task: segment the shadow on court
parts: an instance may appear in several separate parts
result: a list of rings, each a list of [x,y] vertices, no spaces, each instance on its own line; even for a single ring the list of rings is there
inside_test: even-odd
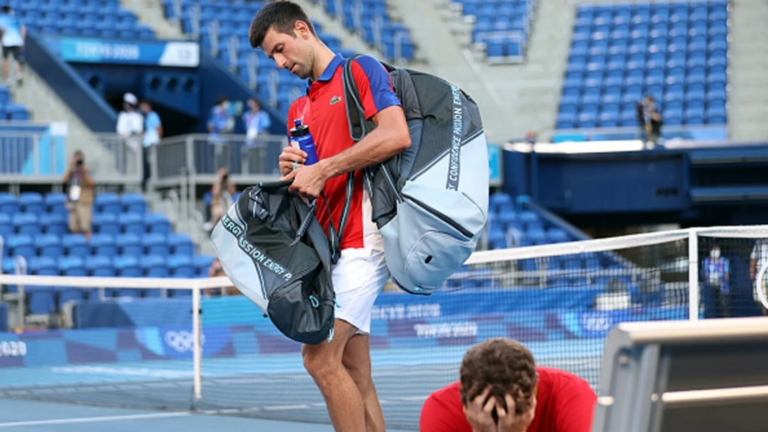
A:
[[[51,431],[62,432],[134,432],[139,430],[143,432],[166,432],[172,430],[184,430],[190,432],[201,432],[226,430],[230,432],[278,432],[334,432],[330,425],[263,420],[215,415],[194,414],[187,412],[169,412],[99,407],[69,404],[7,399],[0,399],[0,430],[5,431],[45,432]],[[405,432],[403,431],[389,430],[393,432]]]

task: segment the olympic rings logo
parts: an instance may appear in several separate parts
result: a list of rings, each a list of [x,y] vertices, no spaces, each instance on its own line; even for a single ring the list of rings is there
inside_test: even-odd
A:
[[[194,338],[193,334],[187,331],[167,331],[164,337],[165,342],[177,352],[182,353],[193,351],[194,347]],[[201,345],[205,343],[205,337],[201,333]]]

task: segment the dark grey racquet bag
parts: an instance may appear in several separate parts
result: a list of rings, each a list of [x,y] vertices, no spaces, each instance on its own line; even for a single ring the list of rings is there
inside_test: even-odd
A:
[[[316,344],[333,337],[334,309],[335,296],[331,277],[332,251],[337,249],[335,243],[331,245],[314,215],[315,203],[308,204],[296,194],[287,192],[290,182],[271,182],[248,187],[217,224],[212,233],[212,239],[225,274],[242,293],[255,303],[283,334],[295,341],[308,344]]]

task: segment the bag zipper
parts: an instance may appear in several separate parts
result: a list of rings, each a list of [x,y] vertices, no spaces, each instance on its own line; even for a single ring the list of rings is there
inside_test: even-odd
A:
[[[461,233],[466,237],[470,239],[473,237],[473,234],[453,220],[447,217],[447,216],[431,207],[416,199],[408,195],[403,194],[404,197],[412,201],[420,207],[434,215],[447,224],[451,226]]]

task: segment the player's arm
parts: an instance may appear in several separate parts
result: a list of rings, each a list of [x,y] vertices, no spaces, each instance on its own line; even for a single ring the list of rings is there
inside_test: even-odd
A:
[[[352,66],[352,74],[358,89],[365,117],[373,122],[376,127],[359,142],[355,145],[340,153],[323,161],[323,169],[328,178],[365,168],[385,161],[408,148],[411,143],[409,129],[399,101],[392,88],[389,74],[377,60],[368,56],[362,56],[355,60]]]
[[[556,405],[553,411],[556,417],[555,428],[552,432],[591,432],[593,419],[597,398],[595,393],[586,381],[582,380],[574,380],[571,384],[560,389],[556,397]]]
[[[398,106],[391,106],[377,113],[372,119],[377,128],[367,135],[357,144],[338,154],[323,161],[323,168],[328,178],[374,165],[383,162],[408,148],[411,143],[409,130],[402,109]]]
[[[759,245],[755,245],[750,256],[750,278],[751,280],[755,279],[756,275],[756,266],[757,262],[756,258],[757,258],[758,249]]]

